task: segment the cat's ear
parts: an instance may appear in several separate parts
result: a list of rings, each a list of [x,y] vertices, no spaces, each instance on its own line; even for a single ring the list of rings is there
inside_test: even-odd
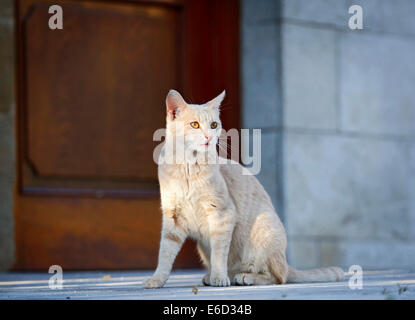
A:
[[[175,119],[177,115],[178,112],[186,107],[187,105],[180,93],[175,90],[171,89],[168,93],[166,99],[166,105],[167,119],[171,121]]]
[[[217,97],[206,103],[206,107],[208,108],[215,109],[219,109],[220,105],[225,97],[226,92],[225,91],[225,90],[217,96]]]

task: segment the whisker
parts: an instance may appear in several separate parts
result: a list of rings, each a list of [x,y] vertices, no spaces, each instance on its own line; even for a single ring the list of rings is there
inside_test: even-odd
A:
[[[239,153],[239,149],[235,149],[235,146],[233,146],[230,144],[228,144],[227,139],[219,139],[218,141],[218,145],[224,149],[225,151],[225,149],[232,152],[233,153]]]

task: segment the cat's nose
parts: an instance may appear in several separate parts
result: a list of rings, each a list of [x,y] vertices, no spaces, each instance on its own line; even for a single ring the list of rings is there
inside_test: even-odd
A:
[[[205,135],[205,137],[207,140],[207,142],[210,142],[212,140],[212,136],[209,136]]]

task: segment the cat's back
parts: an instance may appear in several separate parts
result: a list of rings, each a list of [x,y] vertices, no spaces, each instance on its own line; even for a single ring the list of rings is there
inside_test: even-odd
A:
[[[237,210],[241,212],[252,213],[258,212],[258,210],[268,210],[275,211],[269,196],[261,184],[255,176],[251,174],[249,170],[235,161],[230,160],[225,164],[220,164],[220,171],[227,185],[228,190],[237,208]]]

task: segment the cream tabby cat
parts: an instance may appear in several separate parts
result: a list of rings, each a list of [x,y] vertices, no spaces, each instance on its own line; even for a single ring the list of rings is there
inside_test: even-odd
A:
[[[177,91],[170,90],[166,99],[167,113],[166,142],[160,154],[158,173],[161,193],[162,219],[162,229],[158,265],[154,275],[145,282],[145,288],[161,288],[168,278],[174,261],[183,243],[188,236],[198,241],[198,253],[209,272],[202,280],[204,284],[213,286],[281,284],[288,282],[340,281],[344,279],[344,273],[342,269],[334,267],[302,271],[296,270],[288,265],[286,259],[286,236],[284,228],[264,188],[254,176],[242,174],[243,167],[235,162],[224,164],[212,164],[209,160],[217,156],[216,147],[221,130],[220,113],[220,105],[225,95],[223,91],[219,96],[203,105],[187,104]],[[171,164],[163,163],[167,143],[174,143],[169,147],[176,148],[181,144],[188,156],[182,164]],[[177,121],[184,124],[183,132],[177,134]]]

